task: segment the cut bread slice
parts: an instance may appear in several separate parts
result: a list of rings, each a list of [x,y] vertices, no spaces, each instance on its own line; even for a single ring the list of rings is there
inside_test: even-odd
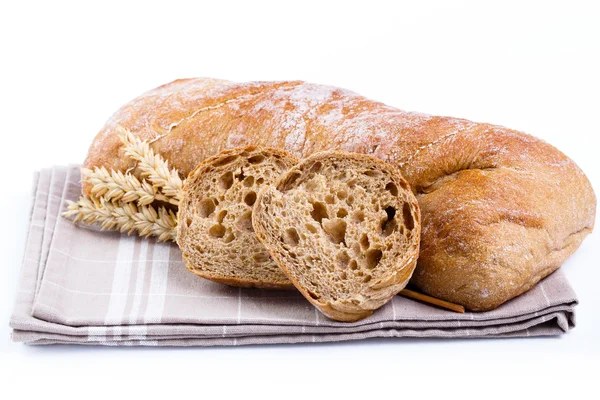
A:
[[[298,162],[294,156],[280,149],[248,147],[226,150],[202,162],[193,170],[185,181],[182,199],[179,206],[177,242],[183,253],[183,259],[188,270],[204,278],[233,286],[278,289],[289,289],[294,287],[270,256],[268,252],[255,236],[252,224],[253,207],[259,190],[263,185],[272,184],[282,174]]]
[[[265,186],[260,192],[254,210],[253,223],[256,234],[278,264],[303,295],[324,314],[334,320],[352,322],[369,316],[404,288],[413,273],[419,253],[420,227],[420,213],[418,204],[408,184],[396,168],[370,156],[334,151],[326,151],[310,156],[281,176],[276,185]]]

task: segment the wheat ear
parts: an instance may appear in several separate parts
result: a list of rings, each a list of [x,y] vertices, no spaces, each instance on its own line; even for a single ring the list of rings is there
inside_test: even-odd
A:
[[[101,197],[89,199],[81,196],[77,202],[68,201],[68,210],[61,215],[70,218],[74,217],[73,222],[81,221],[89,224],[100,223],[101,229],[116,229],[129,234],[136,232],[143,237],[157,236],[159,241],[176,240],[176,233],[177,219],[172,210],[168,210],[162,206],[156,210],[153,206],[141,205],[137,206],[133,203],[126,203],[116,204]]]
[[[183,184],[178,172],[169,168],[168,161],[164,160],[160,155],[154,153],[147,142],[140,139],[124,128],[120,126],[117,129],[117,133],[125,146],[125,154],[131,158],[138,162],[137,167],[140,170],[142,178],[147,178],[150,183],[156,188],[161,190],[164,195],[175,200],[178,203],[181,199],[181,193]]]
[[[122,172],[111,170],[110,172],[104,167],[96,167],[92,170],[83,168],[82,173],[86,181],[92,185],[91,192],[92,196],[112,201],[121,200],[126,203],[131,202],[137,202],[138,205],[148,205],[157,200],[173,204],[178,206],[178,200],[158,192],[157,188],[153,186],[144,180],[141,181],[133,175],[128,173],[124,174]]]

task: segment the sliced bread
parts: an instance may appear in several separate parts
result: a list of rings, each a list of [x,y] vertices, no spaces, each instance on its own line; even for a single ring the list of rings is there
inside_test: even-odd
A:
[[[248,147],[226,150],[202,162],[193,170],[185,181],[182,199],[179,206],[177,242],[183,253],[183,259],[188,270],[204,278],[233,286],[278,289],[287,289],[294,287],[270,256],[269,253],[257,239],[253,230],[252,221],[253,206],[256,200],[259,189],[264,185],[273,183],[284,172],[296,164],[298,159],[281,149]]]
[[[326,151],[308,157],[284,174],[275,185],[265,186],[260,192],[254,210],[253,223],[256,234],[278,264],[303,295],[324,314],[334,320],[352,322],[369,316],[404,288],[413,273],[419,252],[420,226],[420,213],[418,204],[409,186],[396,168],[370,156],[334,151]]]

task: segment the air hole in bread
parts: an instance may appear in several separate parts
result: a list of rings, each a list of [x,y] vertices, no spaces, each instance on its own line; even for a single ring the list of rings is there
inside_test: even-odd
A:
[[[255,192],[254,191],[250,191],[252,192],[247,193],[245,197],[244,196],[244,201],[247,205],[251,206],[255,203],[257,196]]]
[[[206,218],[212,214],[215,210],[215,203],[214,199],[210,198],[206,198],[201,201],[200,200],[198,213],[202,218]]]
[[[238,181],[242,181],[245,180],[246,176],[243,171],[243,168],[240,168],[240,172],[235,176]]]
[[[254,184],[254,177],[252,176],[247,176],[243,183],[245,187],[252,187]]]
[[[325,200],[327,204],[333,204],[335,203],[335,199],[333,195],[331,194],[329,194],[325,196]]]
[[[290,166],[286,166],[286,164],[282,161],[280,160],[276,160],[275,163],[277,167],[279,172],[284,171],[285,171],[290,168],[288,167]]]
[[[228,243],[232,242],[235,238],[235,234],[234,236],[233,232],[230,231],[224,236],[223,241],[224,243]]]
[[[359,241],[360,245],[361,246],[363,250],[367,250],[370,246],[370,242],[367,234],[363,233]]]
[[[395,197],[398,195],[398,189],[396,185],[392,182],[390,182],[386,185],[385,189],[388,191]]]
[[[365,283],[369,282],[372,278],[372,276],[371,275],[367,275],[363,278],[363,282]]]
[[[258,178],[256,181],[257,186],[258,185],[262,185],[264,182],[264,178],[260,177],[262,178]]]
[[[347,268],[350,261],[350,257],[348,255],[346,251],[341,251],[343,252],[338,253],[336,257],[336,267],[340,269],[345,269]]]
[[[186,217],[186,226],[189,227],[190,227],[192,223],[192,219],[188,217],[187,219]]]
[[[412,216],[411,209],[409,203],[405,202],[403,206],[403,212],[404,224],[409,231],[412,231],[414,227],[414,221]]]
[[[222,238],[225,234],[226,230],[224,226],[220,224],[216,224],[211,227],[208,232],[210,236],[214,237],[215,238]]]
[[[389,236],[393,232],[396,227],[396,223],[394,219],[396,213],[396,209],[391,206],[389,206],[385,208],[386,216],[387,214],[386,219],[382,222],[381,227],[382,235],[385,237]]]
[[[363,222],[364,220],[364,213],[362,210],[358,210],[354,212],[352,216],[352,220],[355,222]]]
[[[348,214],[347,210],[343,208],[340,208],[337,212],[337,217],[339,218],[343,218],[347,216]]]
[[[220,187],[224,190],[227,190],[232,186],[233,182],[233,173],[230,171],[228,171],[219,178],[219,183]]]
[[[250,164],[258,164],[262,163],[265,159],[265,156],[260,154],[256,155],[255,155],[247,159]]]
[[[366,266],[368,269],[372,269],[376,267],[379,263],[382,257],[383,252],[379,249],[373,249],[366,252]]]
[[[283,239],[284,243],[290,246],[294,247],[298,245],[300,239],[297,230],[294,228],[288,228],[284,233]]]
[[[356,260],[352,259],[348,264],[348,268],[351,270],[356,270],[358,266]]]
[[[408,190],[410,190],[410,186],[409,185],[406,181],[402,180],[401,182],[400,180],[400,185],[403,189]]]
[[[217,161],[213,164],[214,167],[218,167],[226,165],[232,162],[237,159],[237,155],[231,155],[233,156],[228,156],[221,159]]]
[[[224,219],[228,212],[226,211],[228,210],[221,210],[217,215],[217,222],[222,223]]]
[[[265,263],[269,261],[270,259],[270,257],[265,253],[258,253],[253,255],[253,260],[258,263]]]
[[[311,166],[310,171],[311,172],[316,173],[320,171],[322,167],[322,163],[320,162],[316,162]]]
[[[336,218],[335,219],[327,220],[322,223],[324,231],[325,231],[329,238],[333,243],[338,244],[342,243],[346,245],[345,239],[346,231],[346,223],[343,219]]]
[[[365,172],[364,170],[364,175],[371,177],[379,177],[382,173],[380,171],[374,170],[366,170]]]
[[[248,211],[243,214],[242,215],[236,223],[236,227],[241,231],[247,231],[254,232],[254,230],[252,226],[252,211]]]
[[[312,298],[316,300],[317,300],[321,297],[319,296],[313,292],[309,290],[307,290],[308,295]]]
[[[354,196],[350,195],[347,199],[347,201],[345,201],[349,204],[347,205],[352,205],[354,201]]]
[[[283,184],[284,189],[287,187],[291,187],[295,182],[301,175],[301,172],[299,171],[295,171],[291,173]]]
[[[317,233],[317,228],[315,227],[311,224],[306,224],[305,226],[308,231],[313,234]]]
[[[307,192],[314,192],[316,188],[317,189],[319,185],[318,184],[315,180],[310,180],[305,184],[305,188]]]
[[[316,202],[312,203],[313,210],[311,211],[311,215],[314,220],[320,223],[322,222],[323,218],[328,218],[328,213],[325,204],[324,204],[320,202]]]
[[[339,199],[343,199],[347,197],[348,194],[347,193],[345,190],[341,190],[337,192],[337,195]]]
[[[343,280],[347,279],[347,275],[345,271],[341,270],[338,270],[338,277]],[[338,298],[334,298],[335,301]]]

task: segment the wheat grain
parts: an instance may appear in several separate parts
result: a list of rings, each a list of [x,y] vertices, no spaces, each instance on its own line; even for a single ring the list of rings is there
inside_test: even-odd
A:
[[[129,157],[138,162],[137,167],[140,170],[142,178],[147,178],[154,187],[161,190],[164,195],[177,201],[181,200],[181,194],[183,183],[177,171],[169,168],[168,161],[164,160],[159,154],[155,154],[153,150],[146,141],[143,141],[124,128],[120,126],[117,129],[117,133],[125,146],[125,154]]]

